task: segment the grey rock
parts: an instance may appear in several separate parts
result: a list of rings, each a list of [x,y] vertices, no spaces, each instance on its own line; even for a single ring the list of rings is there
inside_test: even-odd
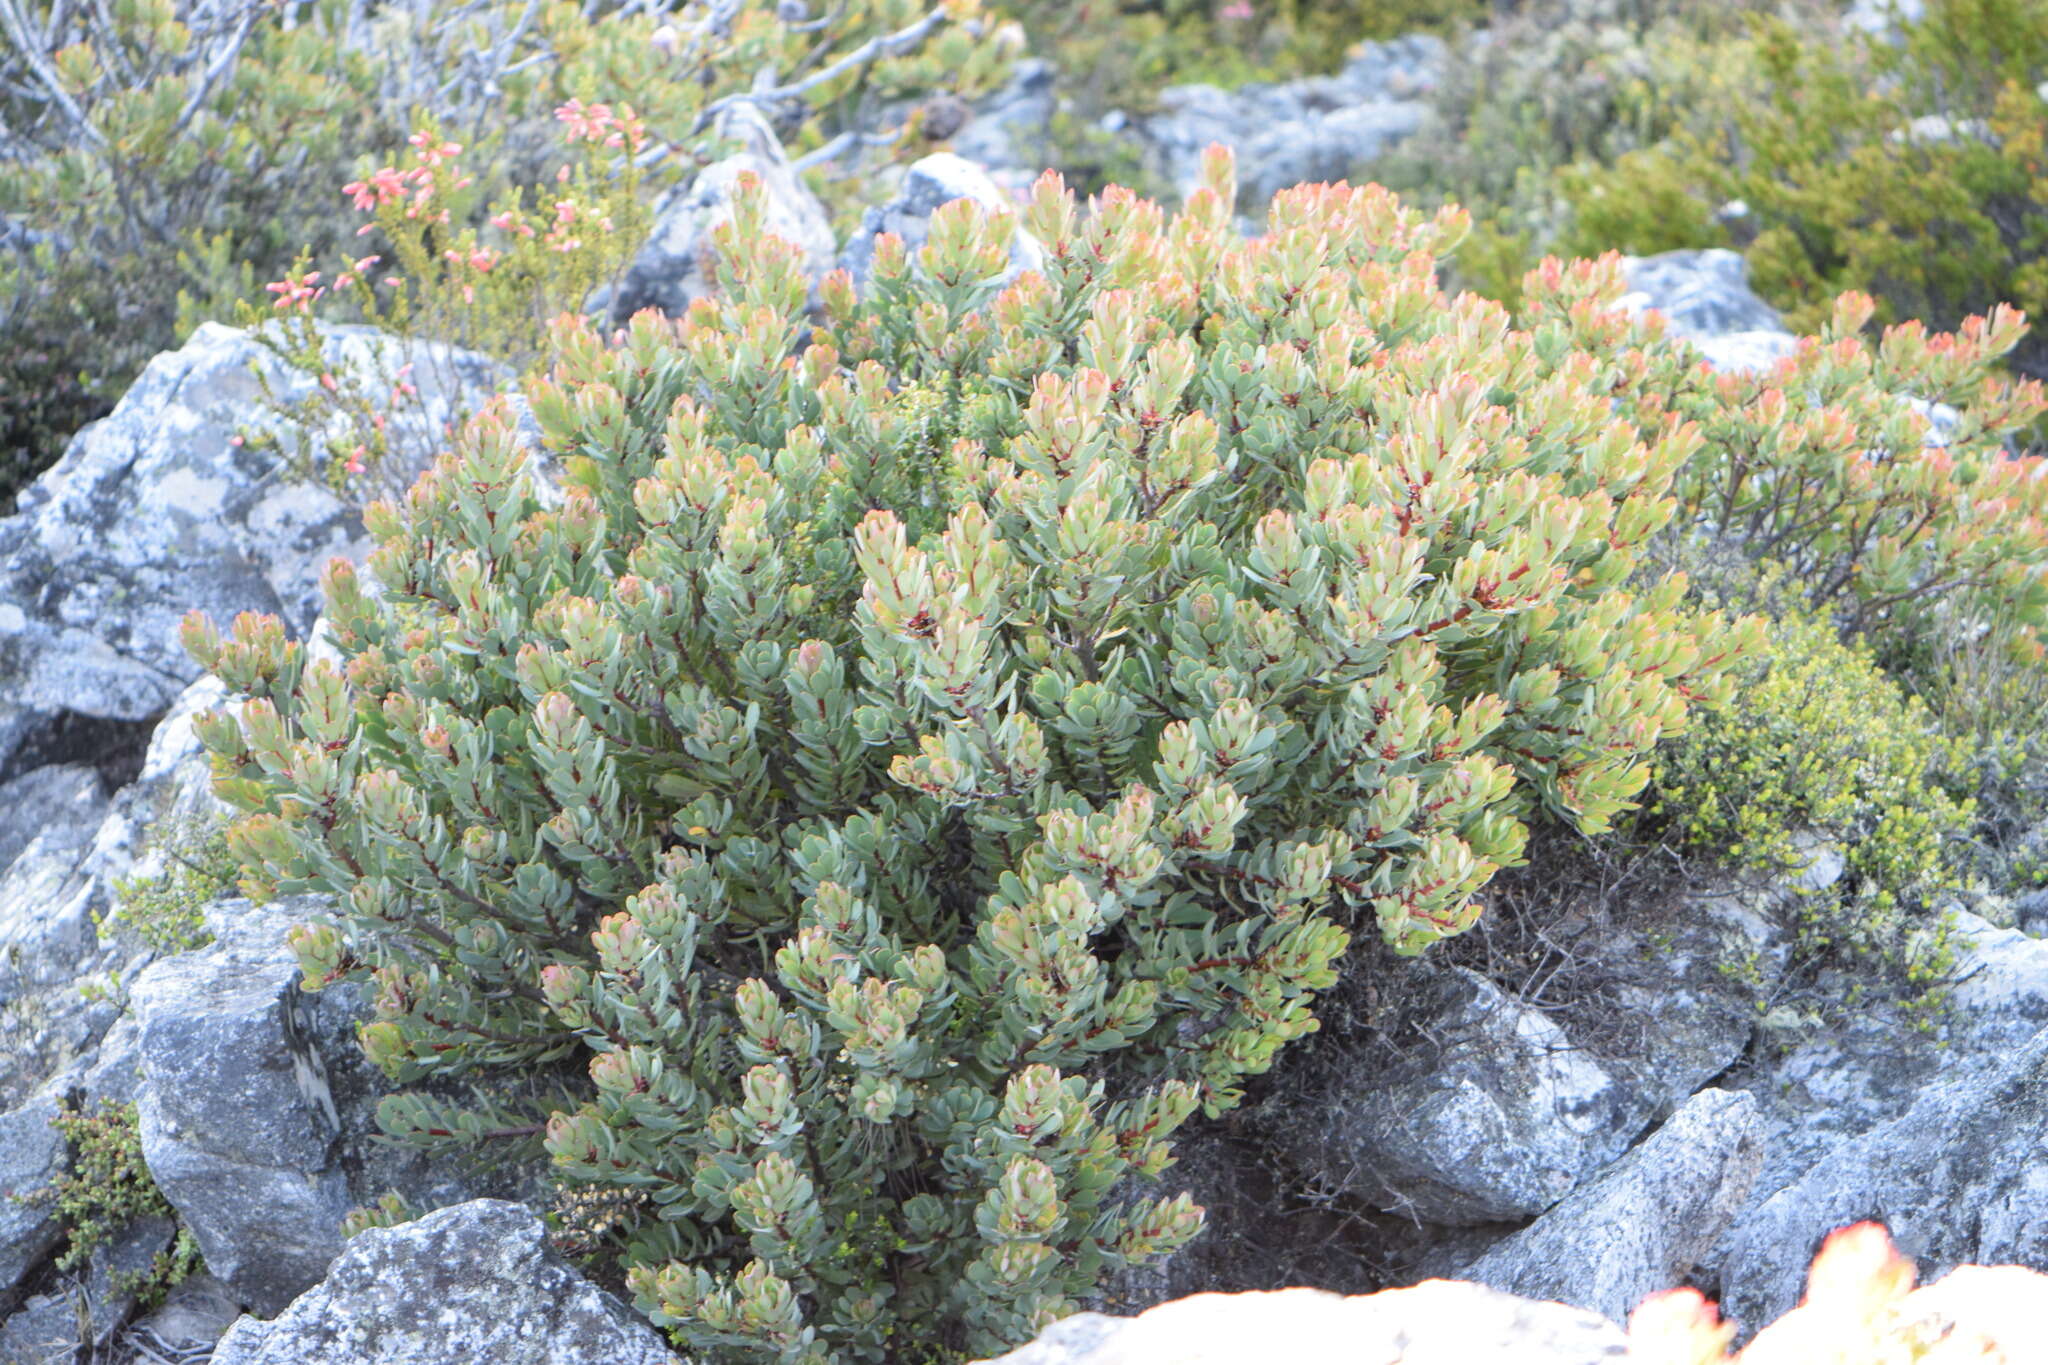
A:
[[[1678,1284],[1707,1257],[1746,1198],[1762,1162],[1762,1131],[1754,1098],[1744,1093],[1710,1089],[1697,1094],[1640,1146],[1525,1228],[1497,1243],[1459,1276],[1527,1297],[1568,1302],[1622,1321],[1646,1295]]]
[[[1222,144],[1236,150],[1241,200],[1248,209],[1261,212],[1274,193],[1297,184],[1355,178],[1371,161],[1420,129],[1428,109],[1420,97],[1435,85],[1447,50],[1434,36],[1414,35],[1389,42],[1362,44],[1340,73],[1274,84],[1250,84],[1229,92],[1207,84],[1170,87],[1159,93],[1159,112],[1126,123],[1149,169],[1184,197],[1200,182],[1202,157],[1209,144]]]
[[[1924,1091],[1902,1115],[1838,1146],[1741,1220],[1721,1267],[1724,1306],[1731,1316],[1749,1323],[1767,1322],[1792,1308],[1800,1296],[1806,1252],[1839,1227],[1870,1219],[1885,1223],[1900,1250],[1929,1278],[1961,1264],[2048,1265],[2048,1039],[2045,1029],[1995,1069],[1971,1071]]]
[[[726,132],[743,138],[745,150],[702,169],[689,183],[672,188],[654,203],[651,233],[625,274],[615,295],[606,301],[613,323],[622,326],[634,313],[651,307],[673,318],[684,314],[693,300],[711,293],[711,233],[731,218],[733,198],[742,174],[758,177],[766,193],[766,229],[801,248],[813,283],[832,268],[836,244],[826,209],[802,181],[768,123],[751,104],[741,104],[728,116]]]
[[[2048,888],[2036,888],[2014,898],[2013,909],[2016,927],[2023,933],[2036,938],[2048,936]]]
[[[133,982],[130,995],[140,1028],[144,1082],[138,1105],[143,1155],[159,1187],[193,1233],[210,1270],[257,1311],[274,1312],[318,1280],[341,1245],[340,1225],[350,1203],[346,1179],[334,1159],[341,1126],[320,1054],[307,1037],[311,1009],[297,989],[298,969],[282,938],[292,923],[320,912],[325,902],[298,897],[258,913],[241,902],[218,907],[240,922],[222,925],[212,948],[157,961]]]
[[[0,521],[0,743],[0,779],[12,776],[9,756],[66,714],[135,721],[160,714],[199,672],[178,644],[177,624],[195,606],[224,621],[244,609],[277,613],[301,632],[318,609],[318,575],[330,556],[359,551],[363,544],[357,516],[318,480],[293,477],[290,456],[302,432],[266,409],[256,371],[265,374],[278,401],[293,404],[317,391],[314,379],[288,368],[248,333],[208,322],[181,349],[153,358],[110,415],[79,432],[58,462],[20,495],[18,515]],[[432,344],[409,345],[365,327],[323,328],[329,363],[339,372],[375,374],[412,360],[423,408],[396,415],[391,425],[403,461],[431,450],[463,399],[495,388],[501,375],[492,361]],[[230,439],[244,425],[280,439],[236,445]]]
[[[1225,1365],[1253,1361],[1285,1361],[1308,1365],[1388,1361],[1479,1365],[1621,1365],[1629,1350],[1623,1330],[1598,1315],[1567,1306],[1523,1300],[1477,1285],[1436,1281],[1414,1287],[1349,1298],[1307,1288],[1232,1295],[1202,1295],[1165,1304],[1130,1319],[1083,1313],[1057,1322],[1032,1342],[986,1365]]]
[[[953,153],[936,153],[911,164],[894,196],[886,203],[870,208],[839,253],[839,265],[850,272],[858,284],[866,284],[873,256],[875,238],[886,232],[899,235],[913,254],[929,239],[929,218],[939,207],[959,199],[970,199],[990,210],[1015,214],[1015,206],[984,169]],[[1010,253],[1010,274],[1036,269],[1043,263],[1042,248],[1020,224],[1014,229]]]
[[[681,1365],[655,1332],[616,1299],[588,1282],[548,1246],[544,1225],[525,1207],[497,1201],[475,1201],[442,1210],[395,1228],[369,1230],[351,1240],[322,1283],[305,1293],[269,1323],[244,1316],[216,1347],[212,1365],[425,1365],[429,1362],[489,1361],[496,1365]]]
[[[52,1293],[33,1296],[0,1325],[0,1365],[73,1365],[82,1349],[88,1346],[86,1324],[81,1321],[79,1304],[73,1295]]]
[[[0,1051],[0,1106],[10,1105],[44,1083],[82,1086],[89,1096],[129,1097],[133,1092],[133,1049],[122,1072],[95,1060],[94,1049],[120,1015],[114,1003],[82,994],[81,984],[117,971],[130,978],[153,954],[142,944],[101,938],[94,921],[114,908],[118,881],[162,872],[167,857],[152,833],[165,820],[190,821],[221,813],[210,791],[208,762],[191,730],[191,716],[223,696],[218,681],[202,680],[183,692],[151,738],[139,777],[109,802],[70,807],[64,819],[52,822],[0,877],[0,1032],[12,1045]]]
[[[1670,251],[1651,256],[1625,258],[1624,269],[1630,291],[1621,304],[1635,312],[1653,309],[1665,317],[1669,334],[1692,340],[1753,332],[1788,335],[1776,311],[1753,293],[1748,285],[1746,261],[1738,252],[1716,249]]]
[[[1015,63],[1005,87],[984,101],[949,141],[952,152],[983,167],[1002,188],[1015,193],[1027,187],[1050,163],[1049,137],[1052,119],[1058,108],[1056,69],[1042,58],[1026,58]]]
[[[1454,1226],[1518,1220],[1543,1212],[1625,1151],[1643,1129],[1741,1057],[1755,1029],[1751,993],[1723,972],[1724,964],[1748,959],[1767,983],[1783,962],[1770,918],[1738,898],[1701,897],[1678,906],[1664,920],[1633,925],[1592,922],[1558,928],[1560,950],[1599,956],[1611,1005],[1604,1019],[1557,1017],[1521,1003],[1475,972],[1420,966],[1405,974],[1399,1000],[1374,1014],[1334,1002],[1321,1031],[1287,1059],[1289,1083],[1249,1118],[1275,1153],[1308,1180],[1426,1222]]]
[[[240,1306],[226,1286],[210,1273],[199,1271],[174,1285],[161,1305],[136,1322],[130,1335],[137,1343],[164,1354],[189,1352],[196,1347],[212,1347],[240,1315]]]
[[[50,1123],[60,1108],[55,1096],[43,1095],[0,1116],[0,1304],[4,1304],[26,1274],[56,1247],[63,1233],[49,1204],[30,1198],[49,1187],[63,1171],[66,1157],[64,1138]]]
[[[1961,1081],[1997,1068],[2048,1026],[2048,941],[1998,927],[1967,911],[1956,911],[1953,943],[1960,959],[1960,980],[1951,990],[1951,1008],[1932,1031],[1916,1028],[1893,1011],[1865,1008],[1785,1052],[1741,1082],[1757,1096],[1767,1132],[1765,1165],[1756,1190],[1758,1202],[1790,1183],[1837,1148],[1907,1114],[1929,1087]],[[1848,989],[1848,981],[1822,982],[1823,989]]]
[[[158,1254],[170,1248],[178,1230],[175,1222],[165,1217],[135,1219],[115,1232],[109,1242],[93,1254],[83,1281],[70,1292],[77,1306],[82,1335],[94,1347],[104,1347],[133,1314],[138,1300],[133,1286],[149,1276]]]
[[[77,825],[105,806],[105,794],[97,770],[85,764],[53,764],[37,768],[0,785],[0,872],[4,872],[44,827],[60,820]]]

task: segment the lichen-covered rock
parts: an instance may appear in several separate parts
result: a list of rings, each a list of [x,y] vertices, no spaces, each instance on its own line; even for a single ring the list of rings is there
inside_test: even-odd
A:
[[[138,1103],[143,1156],[158,1186],[196,1237],[208,1267],[256,1311],[274,1312],[320,1278],[341,1246],[341,1222],[351,1204],[346,1178],[335,1158],[341,1127],[320,1051],[310,1038],[312,1006],[297,989],[298,966],[282,940],[289,925],[322,907],[288,901],[260,912],[240,901],[216,906],[217,941],[210,949],[159,960],[134,981],[130,996],[140,1027],[144,1082]]]
[[[766,230],[804,250],[806,266],[814,281],[831,269],[837,244],[824,206],[803,182],[767,122],[752,105],[742,103],[727,119],[746,144],[743,151],[704,168],[688,183],[671,188],[654,203],[651,232],[606,305],[614,323],[622,325],[641,309],[653,308],[669,316],[682,316],[693,300],[711,292],[711,233],[731,218],[733,196],[743,173],[757,177],[765,191]]]
[[[1802,1266],[1795,1249],[1813,1246],[1834,1229],[1873,1218],[1888,1225],[1900,1250],[1931,1274],[1966,1263],[2048,1265],[2048,1111],[2048,1029],[2044,1029],[2000,1066],[1965,1070],[1956,1078],[1925,1090],[1902,1115],[1837,1146],[1757,1207],[1745,1213],[1728,1241],[1721,1267],[1725,1311],[1745,1323],[1767,1322],[1792,1308],[1800,1296]]]
[[[1678,1283],[1707,1256],[1747,1196],[1760,1165],[1762,1135],[1755,1101],[1749,1094],[1712,1089],[1697,1094],[1640,1146],[1525,1228],[1496,1244],[1460,1276],[1530,1298],[1559,1299],[1622,1321],[1644,1297]]]
[[[1626,260],[1623,268],[1631,291],[1619,302],[1631,311],[1656,311],[1665,317],[1669,334],[1692,341],[1715,368],[1727,370],[1762,369],[1791,353],[1796,343],[1775,310],[1749,288],[1746,259],[1733,250],[1717,249],[1675,250]]]
[[[1202,84],[1168,87],[1158,95],[1159,112],[1129,121],[1126,126],[1150,169],[1183,196],[1200,183],[1202,154],[1214,142],[1237,151],[1242,202],[1263,207],[1276,191],[1301,183],[1357,179],[1374,159],[1420,129],[1428,109],[1422,97],[1435,84],[1447,50],[1441,40],[1424,34],[1387,42],[1365,42],[1338,73],[1278,83],[1253,83],[1228,91]]]
[[[895,195],[886,203],[870,208],[839,253],[838,263],[863,286],[868,278],[876,237],[886,232],[898,235],[913,254],[928,240],[930,216],[941,206],[959,199],[970,199],[991,210],[1014,211],[1015,205],[983,168],[953,153],[936,153],[910,165]],[[1010,257],[1012,273],[1035,269],[1042,263],[1042,251],[1036,240],[1019,223],[1011,239]]]
[[[63,1171],[66,1148],[61,1134],[50,1124],[60,1108],[55,1096],[43,1095],[0,1116],[0,1304],[6,1303],[25,1275],[56,1247],[63,1233],[47,1201],[31,1198],[49,1187]]]
[[[1559,1304],[1531,1302],[1473,1284],[1434,1281],[1410,1288],[1348,1298],[1309,1288],[1232,1295],[1206,1294],[1165,1304],[1130,1319],[1083,1313],[1054,1324],[1031,1343],[988,1365],[1242,1365],[1259,1360],[1309,1365],[1386,1361],[1441,1365],[1620,1365],[1629,1353],[1623,1330],[1596,1314]]]
[[[110,415],[79,432],[60,461],[20,495],[17,515],[0,521],[0,780],[17,774],[11,755],[32,748],[37,735],[66,715],[134,721],[161,713],[199,672],[177,642],[176,624],[194,606],[226,617],[242,610],[273,612],[304,626],[318,609],[318,574],[331,555],[361,550],[359,519],[345,503],[316,479],[293,477],[287,453],[296,442],[231,441],[241,427],[283,432],[283,420],[268,416],[256,370],[264,372],[278,401],[293,404],[316,391],[313,377],[289,369],[248,333],[209,322],[196,329],[183,348],[153,358]],[[334,366],[392,368],[413,356],[423,411],[403,424],[436,435],[463,392],[474,398],[497,386],[498,369],[482,357],[425,344],[393,360],[400,342],[366,327],[336,327],[324,332]]]
[[[350,1242],[325,1279],[268,1323],[244,1317],[218,1343],[212,1365],[436,1365],[440,1362],[489,1362],[493,1365],[681,1365],[653,1330],[616,1299],[588,1282],[548,1246],[544,1226],[528,1209],[498,1201],[476,1201],[437,1211],[413,1223],[364,1232]]]
[[[1750,992],[1722,971],[1727,962],[1750,957],[1768,981],[1780,955],[1768,917],[1739,898],[1701,897],[1655,926],[1586,923],[1570,950],[1598,957],[1612,1018],[1596,1028],[1525,1005],[1476,972],[1420,966],[1405,973],[1397,999],[1372,1009],[1326,1008],[1323,1030],[1288,1062],[1287,1083],[1252,1118],[1268,1145],[1306,1179],[1425,1222],[1455,1226],[1524,1219],[1546,1210],[1626,1149],[1648,1125],[1740,1058],[1755,1029]]]
[[[14,860],[43,829],[60,821],[73,827],[92,823],[92,815],[104,807],[106,795],[98,772],[87,764],[69,763],[40,766],[0,785],[0,873],[4,873]]]
[[[1904,1116],[1929,1088],[2000,1067],[2048,1025],[2048,942],[1993,925],[1971,912],[1956,911],[1952,943],[1960,958],[1959,980],[1950,990],[1950,1005],[1932,1030],[1920,1030],[1894,1010],[1862,1009],[1798,1044],[1742,1082],[1758,1096],[1767,1133],[1765,1162],[1753,1202],[1759,1202],[1791,1182],[1840,1145]],[[1846,991],[1853,982],[1831,977],[1824,985]]]

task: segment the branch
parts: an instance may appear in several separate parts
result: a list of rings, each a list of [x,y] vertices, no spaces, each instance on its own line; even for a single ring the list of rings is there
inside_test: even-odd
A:
[[[49,92],[53,100],[83,136],[97,148],[106,149],[106,138],[87,118],[82,110],[64,87],[61,79],[34,41],[14,0],[0,0],[0,27],[4,27],[31,70]]]
[[[944,8],[935,8],[920,19],[891,34],[878,35],[836,61],[800,81],[735,93],[710,103],[700,112],[691,129],[692,134],[700,132],[726,109],[741,103],[767,104],[804,94],[835,79],[849,70],[915,48],[935,29],[947,21],[948,17]]]

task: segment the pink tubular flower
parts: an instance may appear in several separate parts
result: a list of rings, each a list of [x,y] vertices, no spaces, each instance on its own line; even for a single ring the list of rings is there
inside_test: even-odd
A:
[[[564,124],[571,139],[581,141],[601,141],[613,123],[612,112],[607,104],[597,103],[586,106],[581,100],[573,98],[555,110],[556,119]]]
[[[352,475],[359,475],[364,473],[366,468],[365,459],[368,453],[366,445],[358,444],[354,448],[344,466],[346,472]]]
[[[352,197],[354,207],[359,210],[368,210],[403,197],[403,178],[396,169],[388,166],[375,171],[367,180],[352,182],[343,187],[343,193]]]
[[[408,140],[415,149],[418,159],[423,166],[433,166],[461,154],[462,145],[451,142],[435,142],[428,132],[423,129],[414,133]]]
[[[1249,0],[1233,0],[1218,12],[1220,18],[1236,22],[1247,21],[1254,17],[1254,10]]]
[[[312,302],[325,293],[325,288],[316,286],[321,277],[320,271],[310,271],[298,277],[288,275],[282,280],[266,284],[266,290],[278,296],[274,303],[275,308],[308,311]]]

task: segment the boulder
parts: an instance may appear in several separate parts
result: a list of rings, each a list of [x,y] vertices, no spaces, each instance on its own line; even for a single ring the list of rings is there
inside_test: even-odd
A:
[[[1641,1145],[1523,1229],[1495,1244],[1459,1276],[1526,1297],[1569,1302],[1622,1322],[1645,1296],[1680,1283],[1705,1260],[1746,1198],[1762,1162],[1762,1131],[1754,1098],[1745,1093],[1708,1089],[1694,1096]]]
[[[1619,301],[1629,312],[1656,311],[1664,316],[1669,334],[1693,342],[1717,370],[1765,369],[1796,349],[1796,339],[1783,325],[1776,311],[1749,289],[1746,259],[1735,251],[1717,248],[1673,251],[1624,259],[1624,271],[1630,292]]]
[[[634,314],[649,307],[675,318],[684,314],[693,300],[712,292],[711,232],[732,217],[732,203],[741,175],[752,174],[766,191],[766,229],[801,248],[813,283],[832,268],[836,243],[825,207],[802,181],[772,129],[753,105],[743,103],[727,116],[725,131],[746,143],[743,151],[702,169],[689,183],[671,188],[654,203],[651,232],[605,306],[614,325],[623,325]]]
[[[1050,163],[1052,153],[1049,143],[1052,119],[1058,108],[1057,73],[1051,63],[1041,58],[1026,58],[1014,63],[1007,85],[983,101],[970,118],[949,140],[950,151],[983,167],[1002,189],[1013,194],[1026,190]]]
[[[1436,84],[1447,51],[1440,39],[1420,34],[1389,41],[1362,43],[1339,73],[1271,84],[1249,84],[1230,91],[1200,84],[1168,87],[1158,97],[1159,113],[1111,124],[1137,141],[1148,169],[1183,197],[1200,183],[1202,155],[1210,144],[1223,144],[1236,150],[1242,206],[1258,215],[1276,191],[1301,183],[1355,179],[1376,158],[1421,128],[1428,106],[1421,97]]]
[[[124,1074],[112,1074],[93,1050],[120,1016],[117,1007],[103,994],[82,992],[81,987],[116,972],[131,975],[152,956],[146,946],[101,936],[98,924],[114,908],[121,879],[161,872],[167,859],[156,833],[164,821],[191,821],[220,812],[210,791],[208,761],[191,730],[191,716],[223,696],[218,682],[204,679],[183,692],[151,738],[136,780],[107,801],[93,784],[73,783],[71,803],[52,812],[41,833],[0,875],[0,1028],[13,1044],[0,1052],[0,1108],[16,1102],[42,1084],[82,1085],[90,1096],[125,1098],[133,1092],[131,1064]]]
[[[293,463],[302,430],[268,410],[259,371],[280,403],[296,403],[318,391],[314,378],[290,368],[245,331],[210,323],[198,327],[183,347],[152,359],[109,416],[81,430],[59,461],[20,495],[17,515],[0,521],[0,781],[20,775],[18,758],[67,717],[133,722],[162,713],[198,672],[177,642],[177,622],[195,606],[224,621],[242,610],[274,612],[302,632],[318,608],[318,575],[329,557],[364,547],[356,512],[316,477],[299,477]],[[339,372],[378,373],[412,360],[422,406],[392,425],[422,447],[438,439],[466,395],[482,395],[500,382],[494,362],[446,347],[404,342],[361,326],[322,329],[329,361]],[[272,439],[234,440],[244,426]]]
[[[940,206],[961,199],[971,199],[992,211],[1015,212],[1015,205],[981,167],[953,153],[936,153],[910,165],[895,195],[886,203],[870,208],[839,253],[838,263],[862,286],[868,280],[876,236],[894,232],[913,254],[929,239],[929,218]],[[1036,269],[1043,263],[1042,251],[1036,240],[1020,224],[1013,230],[1010,274]]]
[[[482,1200],[450,1207],[399,1227],[367,1230],[350,1241],[325,1278],[267,1323],[245,1316],[219,1341],[211,1365],[427,1365],[431,1362],[488,1361],[495,1365],[681,1365],[653,1329],[612,1296],[588,1282],[548,1245],[545,1227],[529,1210],[515,1204]]]
[[[1129,1319],[1082,1313],[1048,1327],[1035,1341],[984,1365],[1238,1365],[1255,1361],[1283,1361],[1298,1365],[1404,1362],[1419,1365],[1620,1365],[1629,1357],[1623,1330],[1596,1314],[1559,1304],[1526,1301],[1477,1285],[1435,1280],[1412,1288],[1348,1297],[1307,1288],[1229,1295],[1208,1293],[1162,1305]]]
[[[41,766],[0,785],[0,874],[4,872],[45,827],[60,821],[73,827],[90,820],[93,813],[105,808],[105,794],[99,773],[90,765],[72,763]]]
[[[1756,1095],[1767,1134],[1764,1166],[1753,1203],[1789,1184],[1834,1149],[1904,1115],[1930,1088],[1996,1069],[2048,1026],[2048,942],[1993,925],[1969,911],[1954,911],[1952,944],[1959,958],[1958,981],[1950,990],[1950,1006],[1931,1029],[1888,1008],[1863,1008],[1756,1068],[1740,1083]],[[1819,983],[1829,994],[1844,994],[1856,984],[1848,977],[1832,976]]]
[[[53,1208],[37,1197],[63,1173],[66,1159],[66,1143],[51,1123],[60,1109],[56,1096],[43,1095],[0,1116],[0,1308],[4,1308],[25,1276],[55,1248],[63,1236]]]
[[[312,1027],[312,1006],[298,991],[296,962],[282,940],[290,925],[325,908],[316,898],[293,898],[260,912],[240,901],[215,906],[216,943],[208,949],[159,960],[134,981],[129,992],[139,1025],[143,1084],[138,1105],[143,1156],[159,1187],[195,1236],[209,1269],[259,1312],[275,1312],[320,1278],[341,1246],[341,1222],[351,1204],[348,1182],[335,1157],[341,1124]]]
[[[1868,1220],[1886,1223],[1901,1252],[1931,1275],[1965,1263],[2048,1265],[2048,1129],[2048,1029],[2042,1030],[1999,1065],[1972,1069],[1923,1091],[1900,1116],[1841,1143],[1739,1220],[1721,1260],[1722,1300],[1729,1315],[1748,1324],[1762,1324],[1790,1310],[1800,1297],[1803,1254],[1836,1228]]]
[[[1427,1223],[1455,1226],[1522,1220],[1543,1212],[1629,1148],[1645,1128],[1741,1058],[1756,1026],[1751,991],[1722,970],[1732,961],[1751,960],[1767,984],[1781,965],[1782,949],[1764,909],[1737,896],[1685,898],[1660,917],[1622,924],[1594,920],[1554,926],[1559,949],[1598,962],[1600,1009],[1555,1014],[1520,1001],[1474,971],[1404,963],[1396,988],[1363,1009],[1343,996],[1361,988],[1349,981],[1320,1013],[1324,1028],[1287,1057],[1284,1085],[1249,1118],[1267,1145],[1303,1179]]]

